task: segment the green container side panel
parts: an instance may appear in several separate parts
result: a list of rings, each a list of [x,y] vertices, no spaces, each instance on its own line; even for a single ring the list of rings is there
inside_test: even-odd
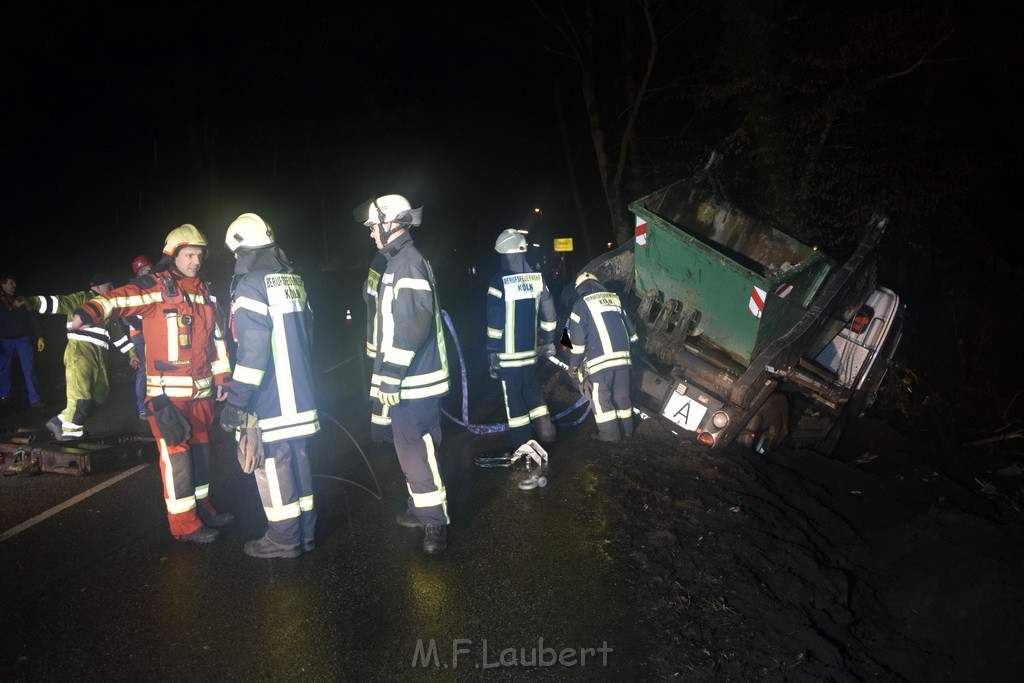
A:
[[[717,196],[693,188],[682,181],[629,205],[639,221],[647,223],[646,245],[637,244],[634,249],[636,291],[659,290],[662,301],[679,300],[687,311],[695,309],[701,312],[700,334],[703,340],[724,351],[743,365],[749,365],[753,358],[773,340],[787,333],[802,316],[835,264],[823,254],[746,215]],[[750,311],[754,287],[764,292],[765,305],[759,317]]]
[[[634,252],[637,292],[643,292],[656,288],[665,300],[679,300],[687,311],[698,310],[701,314],[700,328],[704,339],[726,352],[744,365],[749,364],[757,337],[760,319],[748,312],[748,307],[753,279],[750,274],[709,249],[695,249],[690,243],[667,231],[648,228],[647,247],[636,246]]]

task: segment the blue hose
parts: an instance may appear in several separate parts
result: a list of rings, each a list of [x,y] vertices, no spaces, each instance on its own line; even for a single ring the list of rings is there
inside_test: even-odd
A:
[[[508,423],[474,424],[470,423],[468,412],[468,389],[466,369],[463,355],[457,334],[447,311],[442,310],[441,312],[446,325],[453,339],[459,360],[462,392],[462,421],[456,418],[443,409],[443,414],[457,424],[465,428],[472,433],[477,434],[499,433],[509,430]],[[577,402],[565,410],[554,416],[555,424],[560,427],[578,426],[590,413],[591,408],[586,397],[581,396]],[[569,422],[561,422],[557,421],[586,403],[586,409],[576,420]]]

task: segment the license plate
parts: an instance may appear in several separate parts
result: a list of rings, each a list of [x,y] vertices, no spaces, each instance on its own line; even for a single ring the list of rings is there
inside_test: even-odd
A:
[[[670,420],[687,430],[694,431],[698,428],[706,413],[708,408],[699,402],[686,396],[687,387],[682,384],[678,384],[666,404],[662,414]]]

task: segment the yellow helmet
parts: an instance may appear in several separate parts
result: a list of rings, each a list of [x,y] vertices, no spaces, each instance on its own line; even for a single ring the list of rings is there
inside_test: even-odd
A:
[[[240,248],[259,248],[274,244],[274,235],[272,229],[261,217],[254,213],[246,213],[241,215],[229,225],[225,238],[225,242],[229,249],[233,252]]]
[[[174,229],[166,237],[163,250],[163,254],[167,256],[173,257],[179,249],[186,246],[207,247],[208,243],[204,235],[193,224],[184,224]]]

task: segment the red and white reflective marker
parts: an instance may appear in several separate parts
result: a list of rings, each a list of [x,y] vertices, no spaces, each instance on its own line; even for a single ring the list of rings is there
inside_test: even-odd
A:
[[[647,223],[638,216],[636,217],[635,238],[635,243],[647,249]]]
[[[750,299],[748,305],[748,311],[756,317],[760,318],[762,315],[766,295],[766,291],[754,286],[751,291]]]

